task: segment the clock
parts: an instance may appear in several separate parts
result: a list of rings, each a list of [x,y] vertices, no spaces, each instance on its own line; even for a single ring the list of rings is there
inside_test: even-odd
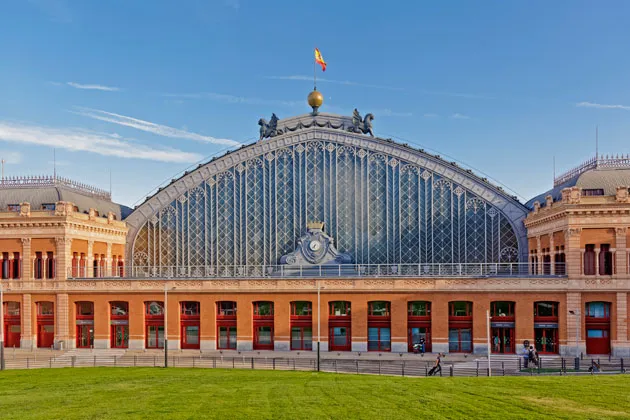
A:
[[[321,244],[319,241],[315,240],[309,243],[309,248],[312,249],[310,250],[315,252],[317,251],[321,248]]]

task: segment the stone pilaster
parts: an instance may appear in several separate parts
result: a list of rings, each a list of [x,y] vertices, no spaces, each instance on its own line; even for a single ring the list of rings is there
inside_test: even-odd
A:
[[[22,349],[32,349],[36,342],[36,335],[34,334],[33,327],[32,316],[33,318],[33,308],[31,294],[22,294],[22,302],[20,314],[21,314],[21,341],[20,345]]]
[[[87,248],[87,252],[86,273],[86,277],[91,278],[89,277],[93,277],[94,273],[94,258],[93,249],[94,241],[88,241]]]
[[[565,230],[565,244],[566,266],[566,272],[570,279],[581,276],[583,273],[583,264],[582,253],[580,245],[580,241],[581,229],[577,228],[572,228]]]
[[[32,254],[31,245],[31,238],[21,238],[22,244],[22,251],[21,255],[22,261],[22,272],[20,276],[22,280],[30,281],[32,278],[32,265],[31,252]]]
[[[582,307],[582,297],[580,292],[567,293],[566,300],[567,298],[565,321],[565,326],[567,333],[567,341],[565,346],[561,346],[560,350],[562,355],[574,357],[582,353],[586,354],[585,342],[583,333],[584,329],[583,325],[584,315],[584,311]],[[576,332],[577,334],[577,353],[576,350]]]
[[[102,276],[106,276],[108,277],[113,275],[112,270],[112,243],[107,242],[109,243],[105,244],[107,245],[106,251],[106,255],[104,271],[103,270]]]
[[[544,273],[543,268],[544,262],[543,264],[544,259],[542,251],[541,238],[542,237],[538,236],[536,238],[537,254],[537,258],[538,262],[537,267],[537,273],[535,274],[541,275]]]
[[[615,262],[616,272],[617,276],[625,276],[628,274],[627,269],[627,240],[626,238],[627,228],[616,228],[616,236],[615,247],[616,251],[615,256]]]
[[[55,329],[56,333],[55,338],[55,348],[61,348],[66,349],[74,347],[70,341],[69,332],[69,314],[68,293],[58,293],[57,296],[55,316]]]
[[[630,357],[630,343],[628,339],[628,296],[627,292],[620,292],[616,294],[616,329],[617,333],[612,342],[612,353],[614,357]]]
[[[549,244],[550,264],[550,274],[554,275],[555,273],[555,261],[556,253],[554,245],[554,238],[553,231],[549,236]]]
[[[595,275],[598,276],[600,275],[600,266],[599,262],[600,252],[600,248],[595,248]]]
[[[55,237],[56,249],[56,278],[59,280],[65,280],[68,278],[69,270],[71,269],[72,257],[71,246],[72,242],[72,238],[60,237]]]

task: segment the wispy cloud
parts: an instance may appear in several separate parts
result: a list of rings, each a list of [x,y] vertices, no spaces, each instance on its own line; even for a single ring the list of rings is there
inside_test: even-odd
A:
[[[410,112],[397,112],[393,111],[390,109],[384,109],[380,110],[377,110],[373,113],[377,115],[375,116],[392,117],[411,117],[414,115]]]
[[[94,153],[105,156],[133,159],[141,159],[165,162],[186,163],[199,161],[202,157],[201,155],[170,148],[156,148],[134,143],[121,138],[120,136],[88,131],[76,128],[53,128],[34,125],[20,124],[0,121],[0,141],[38,145],[74,151]]]
[[[404,91],[404,88],[388,86],[360,83],[351,81],[343,80],[336,80],[324,78],[317,78],[318,83],[319,82],[337,84],[351,86],[355,86],[371,88],[389,90],[400,91]],[[288,76],[267,76],[266,79],[281,80],[304,81],[312,81],[314,77],[303,75],[292,75]]]
[[[143,120],[106,111],[87,108],[76,107],[77,111],[69,111],[77,114],[94,119],[124,126],[159,135],[164,137],[186,139],[215,144],[219,144],[231,146],[235,146],[241,143],[230,139],[224,139],[207,136]]]
[[[439,117],[439,115],[434,113],[427,113],[423,114],[423,117],[426,118],[435,118]]]
[[[588,107],[602,109],[619,109],[623,110],[630,111],[630,106],[622,105],[601,104],[584,101],[576,104],[577,107]]]
[[[111,92],[120,91],[121,89],[117,87],[113,87],[95,84],[82,84],[74,82],[66,82],[67,85],[77,89],[90,90],[110,91]]]
[[[10,164],[20,164],[22,161],[22,155],[21,153],[16,151],[0,150],[0,159],[4,160],[5,163]]]
[[[272,105],[289,107],[304,106],[305,101],[296,101],[280,100],[266,99],[254,97],[246,97],[234,95],[211,92],[202,92],[198,93],[185,93],[181,94],[173,93],[164,93],[160,95],[162,96],[170,98],[187,99],[207,99],[230,104],[264,105]]]
[[[471,117],[470,116],[459,113],[455,113],[451,115],[450,118],[455,119],[471,119]]]

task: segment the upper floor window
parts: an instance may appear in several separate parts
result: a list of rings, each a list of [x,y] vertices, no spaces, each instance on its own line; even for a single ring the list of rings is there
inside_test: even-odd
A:
[[[408,307],[408,316],[430,316],[431,308],[431,303],[426,301],[416,301],[412,302],[409,302]]]
[[[604,189],[582,189],[582,195],[585,196],[603,196],[604,194]]]
[[[514,317],[514,302],[508,301],[496,301],[491,303],[491,316],[496,317]]]
[[[43,203],[42,206],[42,210],[50,211],[54,211],[56,207],[55,203]]]
[[[382,317],[390,316],[390,302],[386,301],[373,301],[368,303],[368,315],[371,316],[384,316]]]
[[[153,316],[165,315],[164,314],[164,307],[163,302],[151,301],[153,302],[146,302],[145,305],[146,311],[146,315]]]
[[[218,302],[217,303],[217,315],[222,316],[236,316],[237,311],[237,307],[236,302],[230,301],[220,301]]]
[[[351,306],[350,302],[344,301],[334,301],[329,303],[329,315],[334,316],[349,316],[351,313]]]
[[[296,316],[312,316],[312,306],[311,302],[305,301],[295,301],[291,303],[291,315]]]
[[[128,316],[129,311],[128,308],[128,303],[126,302],[112,302],[111,305],[111,315],[114,316]]]
[[[187,316],[199,316],[200,312],[200,306],[199,302],[189,301],[185,301],[187,302],[181,302],[181,314]]]
[[[265,301],[260,301],[258,302],[254,302],[254,315],[257,316],[273,316],[273,302]]]
[[[457,317],[468,317],[472,316],[472,302],[464,301],[456,301],[452,302],[449,302],[449,315]]]
[[[7,211],[11,211],[18,212],[20,211],[20,205],[18,204],[8,204],[7,209]]]
[[[558,302],[534,302],[534,317],[558,317],[558,309],[559,305]]]
[[[4,314],[7,316],[20,316],[20,302],[9,301],[4,303]]]
[[[610,318],[610,303],[606,302],[588,302],[586,305],[586,316],[596,318]]]
[[[77,302],[76,305],[77,312],[77,316],[93,316],[94,314],[94,304],[91,302]]]
[[[37,304],[38,310],[38,315],[54,315],[54,306],[52,302],[40,302]]]

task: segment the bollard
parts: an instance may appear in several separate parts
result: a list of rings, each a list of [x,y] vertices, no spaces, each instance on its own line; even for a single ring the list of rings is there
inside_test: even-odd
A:
[[[96,367],[96,356],[94,356],[93,368],[94,367]]]
[[[479,361],[477,361],[476,364],[476,375],[478,378],[479,374]]]
[[[381,360],[378,361],[379,371],[379,375],[381,375]]]
[[[274,357],[272,360],[273,370],[275,370],[276,364],[276,360]]]
[[[252,356],[251,361],[251,369],[254,369],[254,359]]]
[[[502,362],[502,376],[505,376],[505,369],[504,362]]]
[[[27,364],[27,369],[29,369],[29,360],[28,356],[26,360]]]
[[[134,367],[136,367],[137,363],[137,357],[138,356],[134,355]]]
[[[232,365],[234,366],[232,366],[234,370],[235,366],[235,358],[233,358],[233,362]]]
[[[156,356],[154,356],[154,361],[153,359],[154,363],[154,367],[156,367]]]
[[[574,362],[574,368],[576,372],[580,370],[580,359],[579,357],[575,357]]]
[[[625,372],[624,367],[624,360],[622,357],[620,360],[621,373],[624,373]]]
[[[405,374],[405,363],[403,360],[402,365],[402,375],[404,378]]]
[[[337,366],[337,360],[334,360],[334,363],[335,373],[338,373]]]
[[[359,360],[355,361],[356,369],[356,374],[359,374],[359,368],[358,361]]]
[[[75,362],[76,356],[72,356],[71,359],[71,367],[74,368],[75,366]]]
[[[195,368],[195,357],[193,357],[192,360],[192,367]]]
[[[49,368],[52,368],[52,358],[49,358]]]
[[[453,377],[454,369],[453,365],[451,365],[450,368],[450,376]]]

